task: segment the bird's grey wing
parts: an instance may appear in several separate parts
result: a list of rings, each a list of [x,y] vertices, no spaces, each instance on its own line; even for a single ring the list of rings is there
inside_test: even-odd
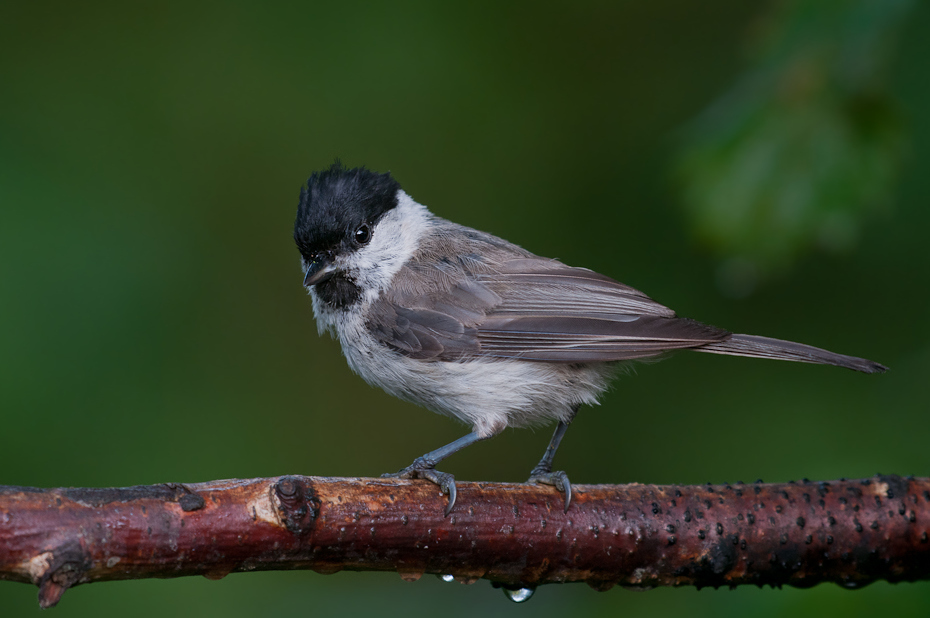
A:
[[[637,290],[598,273],[586,269],[569,267],[555,261],[536,258],[513,260],[503,265],[497,273],[477,276],[478,281],[502,297],[502,303],[490,310],[477,326],[477,337],[483,356],[557,362],[584,362],[621,360],[652,357],[668,350],[696,347],[729,338],[729,332],[691,320],[678,318],[674,312]]]
[[[477,334],[482,356],[552,362],[579,363],[639,359],[657,356],[669,350],[694,348],[726,339],[730,333],[689,319],[641,316],[625,321],[612,318],[607,319],[569,316],[533,316],[509,317],[491,316],[481,324]]]
[[[463,279],[440,290],[433,290],[426,293],[416,293],[412,291],[396,291],[375,301],[369,311],[367,325],[371,333],[383,344],[409,357],[419,359],[453,360],[480,355],[476,324],[481,321],[492,306],[500,303],[500,299],[487,288],[467,279]]]
[[[369,326],[379,341],[408,356],[421,359],[454,360],[470,357],[512,358],[548,362],[589,362],[622,360],[655,356],[667,350],[696,347],[726,339],[730,333],[694,321],[677,318],[674,312],[636,290],[590,270],[565,266],[558,261],[535,257],[503,260],[492,268],[440,279],[446,287],[425,292],[393,293],[376,302],[370,313]]]
[[[556,260],[535,257],[506,260],[490,273],[478,273],[474,276],[478,282],[503,298],[501,304],[493,308],[494,314],[518,316],[523,314],[584,317],[589,316],[609,319],[613,315],[621,321],[629,321],[630,316],[676,317],[675,312],[648,297],[642,292],[589,269],[566,266]]]

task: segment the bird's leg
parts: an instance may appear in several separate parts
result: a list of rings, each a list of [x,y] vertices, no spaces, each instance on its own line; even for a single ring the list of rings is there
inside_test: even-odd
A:
[[[556,428],[548,446],[541,460],[533,469],[527,482],[548,484],[556,487],[564,496],[564,509],[566,513],[571,503],[572,489],[568,477],[564,471],[552,471],[553,460],[557,450],[568,428],[578,410],[577,406],[572,412],[571,416],[566,420],[560,420]]]
[[[457,495],[454,475],[438,471],[434,468],[441,460],[474,443],[485,439],[490,436],[480,437],[476,432],[472,432],[467,435],[433,451],[429,452],[418,458],[409,466],[395,473],[386,473],[381,477],[390,478],[423,479],[431,481],[440,487],[441,491],[449,496],[449,501],[445,511],[445,516],[449,515],[455,504]]]

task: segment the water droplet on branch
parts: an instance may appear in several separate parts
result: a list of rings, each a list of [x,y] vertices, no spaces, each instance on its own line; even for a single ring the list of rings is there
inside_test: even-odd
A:
[[[525,588],[513,589],[503,588],[505,595],[512,601],[516,603],[521,603],[530,599],[535,594],[535,588]]]

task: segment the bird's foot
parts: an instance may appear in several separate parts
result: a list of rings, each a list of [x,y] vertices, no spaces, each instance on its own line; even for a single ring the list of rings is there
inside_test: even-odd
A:
[[[547,484],[553,486],[559,490],[564,496],[564,512],[567,512],[571,502],[572,494],[572,487],[567,475],[564,471],[557,471],[553,472],[545,468],[537,466],[531,473],[527,483]]]
[[[449,501],[444,513],[445,517],[449,515],[455,505],[457,494],[455,480],[452,474],[443,472],[436,470],[434,464],[419,458],[409,466],[395,473],[384,473],[381,478],[425,479],[435,484],[440,488],[442,493],[449,496]]]

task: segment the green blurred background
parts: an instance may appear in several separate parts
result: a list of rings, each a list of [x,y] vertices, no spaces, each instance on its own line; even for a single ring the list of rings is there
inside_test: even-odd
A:
[[[576,483],[684,483],[929,474],[927,397],[930,368],[930,262],[927,251],[930,144],[930,8],[926,3],[830,2],[827,14],[810,15],[810,4],[664,0],[657,2],[407,3],[5,3],[0,14],[0,483],[42,486],[112,486],[287,474],[373,476],[405,466],[416,456],[464,434],[465,428],[367,387],[348,369],[335,342],[317,336],[290,232],[301,182],[334,159],[394,173],[409,193],[441,216],[495,233],[535,251],[612,275],[690,317],[738,331],[787,338],[882,361],[893,371],[872,377],[838,369],[684,353],[618,381],[599,407],[581,412],[556,461]],[[95,584],[70,590],[53,613],[58,616],[137,615],[470,615],[779,616],[930,615],[930,583],[870,586],[854,593],[829,584],[810,589],[595,591],[583,585],[545,586],[526,605],[513,605],[484,581],[467,587],[427,577],[413,585],[390,573],[298,573],[235,574],[217,583],[200,578]],[[512,431],[451,458],[444,467],[461,479],[521,481],[540,457],[550,430]],[[38,613],[35,587],[0,581],[0,611],[5,617]]]

